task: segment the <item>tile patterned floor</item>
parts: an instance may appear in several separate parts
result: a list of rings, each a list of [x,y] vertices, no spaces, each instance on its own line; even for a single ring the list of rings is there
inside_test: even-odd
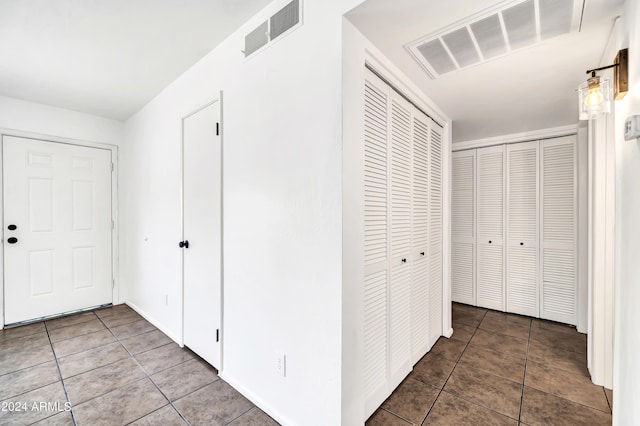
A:
[[[367,426],[451,425],[610,425],[612,392],[591,383],[586,366],[586,336],[577,332],[575,328],[556,323],[454,303],[452,313],[454,333],[451,339],[441,338],[427,355],[416,364],[412,372],[367,422]]]
[[[191,425],[270,426],[278,424],[218,377],[216,371],[187,349],[183,349],[126,305],[112,307],[4,330],[0,330],[0,425],[164,425]],[[65,411],[65,403],[71,404],[71,411]]]

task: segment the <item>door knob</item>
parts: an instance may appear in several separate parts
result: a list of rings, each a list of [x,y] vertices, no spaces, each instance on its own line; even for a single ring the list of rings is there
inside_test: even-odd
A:
[[[420,252],[420,255],[423,256],[425,255],[425,252]]]
[[[492,241],[490,239],[489,244],[492,244]]]
[[[406,257],[405,259],[404,257],[402,260],[402,263],[406,263],[407,261]]]
[[[11,237],[7,239],[7,242],[10,244],[14,244],[18,242],[18,239],[15,237]]]
[[[525,244],[522,242],[519,244],[522,246]]]
[[[189,244],[188,240],[183,241],[179,242],[179,247],[182,248],[189,248]]]
[[[12,224],[8,226],[8,230],[12,230],[12,231],[17,229],[17,226],[13,224]]]

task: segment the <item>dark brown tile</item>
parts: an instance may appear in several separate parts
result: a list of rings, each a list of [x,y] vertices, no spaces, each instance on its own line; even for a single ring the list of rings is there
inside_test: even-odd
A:
[[[410,374],[409,377],[413,378],[433,387],[440,389],[441,390],[455,365],[455,362],[438,356],[431,353],[428,353],[415,365],[413,370]]]
[[[166,399],[151,382],[148,378],[144,378],[78,405],[74,405],[74,413],[78,425],[99,426],[124,425],[141,418],[168,404]]]
[[[111,315],[105,317],[101,317],[102,322],[109,328],[112,328],[121,325],[137,321],[144,318],[134,311],[128,311],[121,314],[117,314]]]
[[[516,426],[518,421],[505,416],[442,391],[423,425],[435,426],[439,425],[443,426],[462,425],[505,426]]]
[[[218,380],[190,394],[183,398],[176,401],[174,405],[178,410],[191,425],[225,425],[253,408],[253,404],[225,382],[221,380]]]
[[[462,324],[472,327],[477,327],[480,323],[484,317],[485,313],[472,313],[461,311],[463,312],[452,312],[452,320],[453,324],[457,325]]]
[[[144,373],[131,358],[127,358],[109,365],[92,370],[65,380],[66,389],[70,400],[75,406],[83,402],[104,394],[145,377]]]
[[[469,344],[482,346],[491,349],[496,348],[500,348],[501,351],[510,355],[525,358],[528,344],[527,340],[520,339],[513,337],[486,331],[479,328]]]
[[[78,324],[96,319],[96,315],[92,312],[84,312],[76,314],[64,316],[57,318],[45,321],[47,330],[51,331],[60,328]]]
[[[458,364],[454,370],[445,387],[444,391],[482,406],[512,418],[518,419],[519,413],[522,390],[522,385],[513,381],[471,368],[463,364]]]
[[[476,327],[472,327],[464,324],[453,324],[453,334],[450,338],[461,341],[466,343],[471,339],[476,330]]]
[[[168,398],[172,401],[174,401],[217,380],[218,376],[214,368],[197,359],[194,359],[154,374],[151,378],[164,394]]]
[[[410,423],[383,409],[379,409],[366,421],[365,426],[410,426]]]
[[[613,391],[610,389],[604,388],[605,394],[607,398],[609,405],[611,412],[613,408]]]
[[[139,426],[155,426],[159,425],[166,426],[181,426],[186,425],[186,423],[171,405],[167,405],[151,413],[132,423],[130,425]]]
[[[0,346],[4,341],[15,338],[22,337],[34,334],[42,333],[46,332],[44,322],[39,322],[37,323],[29,324],[11,328],[6,328],[0,331]]]
[[[474,344],[470,344],[461,357],[459,362],[479,370],[485,371],[516,382],[524,383],[525,359],[509,355],[501,351],[499,347],[494,348],[490,348]]]
[[[467,344],[458,340],[443,338],[445,337],[440,337],[436,343],[430,351],[434,354],[453,361],[457,361],[464,350]]]
[[[586,335],[580,334],[578,333],[573,335],[563,332],[553,330],[549,330],[537,328],[532,328],[531,335],[531,340],[536,341],[545,345],[562,350],[575,352],[586,355],[587,349],[587,344]]]
[[[425,384],[410,377],[403,381],[394,391],[390,397],[383,403],[382,408],[416,424],[421,424],[439,394],[440,390]]]
[[[549,330],[553,331],[562,332],[571,335],[580,335],[575,326],[555,322],[541,319],[532,319],[532,330]]]
[[[488,311],[485,318],[492,322],[496,322],[506,324],[518,325],[523,327],[530,328],[532,322],[532,318],[530,317],[510,313],[494,311]]]
[[[459,303],[454,302],[452,305],[452,313],[459,313],[464,312],[472,314],[480,315],[484,315],[488,310],[488,309],[480,307]]]
[[[528,340],[530,331],[530,325],[523,325],[518,322],[509,321],[506,317],[501,318],[491,317],[487,314],[479,326],[479,328],[488,331],[518,338],[525,340]]]
[[[596,410],[538,390],[525,386],[523,399],[523,403],[521,420],[525,423],[532,426],[541,426],[552,425],[563,426],[586,425],[594,426],[601,425],[611,425],[611,414]]]
[[[45,363],[0,376],[0,400],[4,400],[61,380],[60,379],[55,361],[50,361]]]
[[[70,377],[101,367],[122,359],[129,357],[129,354],[118,341],[110,344],[91,349],[83,352],[59,358],[60,368],[64,378]]]
[[[575,374],[537,362],[530,360],[527,363],[525,381],[525,385],[572,401],[581,404],[603,411],[608,412],[609,407],[602,387],[594,385],[589,378],[584,376]]]
[[[140,334],[121,340],[122,344],[127,348],[127,350],[133,354],[141,353],[167,344],[173,341],[160,330],[154,329],[155,330]]]
[[[110,329],[113,334],[119,339],[124,339],[128,337],[134,336],[151,331],[156,330],[154,326],[146,320],[142,319],[129,323],[114,327]]]
[[[81,336],[79,336],[57,342],[53,342],[53,347],[57,357],[61,357],[85,351],[94,348],[115,342],[116,340],[108,330],[104,329],[99,331]]]
[[[169,344],[141,353],[135,355],[136,359],[148,374],[153,374],[195,358],[194,355],[188,350],[184,348],[180,348],[176,343],[169,343]]]
[[[56,342],[92,333],[106,329],[99,319],[95,318],[78,324],[63,327],[49,331],[49,336],[52,342]]]
[[[279,424],[269,416],[257,407],[252,409],[235,420],[228,425],[230,426],[279,426]]]
[[[528,358],[534,361],[580,375],[589,377],[586,355],[577,352],[567,351],[554,347],[545,345],[539,342],[532,340],[529,345]]]
[[[41,364],[45,362],[54,360],[55,358],[50,344],[39,346],[39,347],[22,349],[18,348],[0,351],[0,375],[2,375],[26,368]]]
[[[132,312],[136,312],[126,304],[120,304],[95,310],[94,313],[100,318],[104,318],[109,316],[116,315],[126,314]]]
[[[58,381],[49,385],[33,390],[20,396],[19,402],[25,405],[20,406],[21,411],[0,410],[0,424],[5,425],[24,425],[34,423],[57,414],[59,410],[64,411],[66,400],[62,384],[62,382]],[[51,404],[46,406],[40,406],[43,402]],[[14,397],[8,400],[16,402]]]

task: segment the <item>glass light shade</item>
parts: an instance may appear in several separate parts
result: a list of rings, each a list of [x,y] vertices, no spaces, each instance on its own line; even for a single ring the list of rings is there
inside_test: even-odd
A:
[[[597,118],[609,113],[611,108],[611,87],[610,80],[598,77],[592,77],[586,82],[580,85],[578,89],[579,117],[580,120],[587,120]]]

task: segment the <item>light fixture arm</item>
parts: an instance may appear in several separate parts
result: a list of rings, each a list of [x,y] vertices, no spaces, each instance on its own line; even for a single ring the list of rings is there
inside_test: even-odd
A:
[[[586,75],[587,74],[591,73],[592,77],[595,77],[597,71],[601,71],[606,69],[615,68],[613,67],[618,67],[621,65],[618,63],[614,63],[614,64],[597,68],[589,70],[586,71]]]

